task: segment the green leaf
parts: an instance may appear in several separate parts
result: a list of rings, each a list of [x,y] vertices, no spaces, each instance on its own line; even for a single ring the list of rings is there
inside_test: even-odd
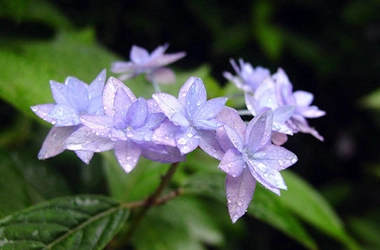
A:
[[[53,101],[50,89],[49,81],[54,80],[59,82],[63,82],[67,76],[74,76],[89,84],[99,73],[104,68],[108,68],[112,62],[118,59],[117,57],[95,43],[94,34],[93,30],[88,29],[78,32],[60,32],[53,41],[42,41],[38,42],[34,41],[22,42],[14,41],[14,43],[6,47],[0,49],[0,66],[2,70],[0,77],[0,97],[13,105],[20,110],[34,118],[38,118],[30,111],[30,106],[44,103],[48,103]]]
[[[6,151],[0,151],[0,158],[2,159],[0,163],[0,200],[4,202],[0,202],[0,215],[5,215],[42,201],[56,197],[70,194],[68,186],[62,176],[44,163],[22,152],[16,152],[10,153]]]
[[[370,109],[380,110],[380,88],[378,88],[360,100],[360,103],[359,103],[362,107]]]
[[[129,214],[129,210],[120,205],[117,201],[103,196],[96,196],[82,195],[77,196],[61,198],[46,202],[37,205],[8,216],[0,220],[0,248],[5,250],[10,249],[103,249],[106,245],[114,236],[125,222]]]
[[[258,185],[257,185],[253,199],[248,209],[248,214],[253,216],[262,221],[267,223],[275,228],[276,228],[300,243],[304,246],[309,249],[317,249],[317,246],[315,242],[306,231],[303,226],[300,222],[282,203],[278,196],[265,189]]]
[[[280,199],[282,204],[291,211],[304,220],[328,235],[340,241],[349,249],[358,249],[358,247],[354,240],[350,237],[344,229],[342,223],[337,215],[333,210],[325,199],[314,189],[297,175],[289,171],[283,171],[282,174],[288,186],[288,191],[282,191]]]

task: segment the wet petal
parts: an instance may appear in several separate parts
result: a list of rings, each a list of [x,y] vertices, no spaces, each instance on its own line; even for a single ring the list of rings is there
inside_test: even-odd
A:
[[[194,114],[193,120],[208,120],[216,117],[217,114],[221,112],[224,108],[227,101],[227,98],[222,97],[220,98],[216,98],[209,100],[200,107],[195,115]]]
[[[224,155],[218,167],[223,171],[229,175],[233,177],[237,177],[240,176],[243,170],[246,165],[242,157],[242,155],[238,150],[234,149],[229,149]]]
[[[188,128],[183,130],[179,130],[176,134],[175,136],[176,144],[182,154],[184,155],[191,152],[197,148],[199,144],[199,136],[194,128],[190,127]]]
[[[254,152],[266,144],[270,142],[272,127],[272,118],[273,116],[271,111],[267,111],[254,117],[248,125],[245,134],[245,144],[247,145],[250,152]]]
[[[146,63],[149,59],[149,54],[147,50],[141,47],[134,45],[133,45],[130,52],[130,58],[133,63],[137,64],[141,64]]]
[[[131,141],[116,141],[114,149],[115,155],[119,163],[122,167],[126,173],[130,173],[134,168],[137,164],[140,156],[141,154],[141,148],[135,143]]]

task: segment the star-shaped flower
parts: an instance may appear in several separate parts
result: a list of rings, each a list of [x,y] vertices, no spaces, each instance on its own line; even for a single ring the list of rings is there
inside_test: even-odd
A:
[[[295,133],[299,132],[308,133],[320,140],[323,141],[323,138],[314,128],[310,127],[306,119],[307,118],[317,118],[325,115],[327,113],[321,110],[316,106],[310,106],[312,102],[314,97],[311,93],[304,91],[297,91],[293,92],[293,87],[287,76],[285,72],[280,68],[277,73],[272,76],[276,83],[276,94],[277,100],[280,106],[295,106],[295,110],[291,117],[287,122],[287,126]]]
[[[105,115],[83,115],[79,118],[85,126],[74,132],[69,138],[66,143],[67,148],[72,149],[79,149],[97,152],[105,151],[113,148],[116,157],[119,163],[128,174],[132,170],[138,162],[140,155],[149,159],[167,163],[175,162],[185,160],[176,150],[162,145],[158,145],[151,141],[154,129],[158,127],[166,118],[162,113],[152,112],[151,111],[146,100],[142,98],[137,98],[129,88],[116,78],[110,77],[104,89],[103,98]],[[92,140],[89,139],[89,133],[92,133]]]
[[[106,72],[104,69],[92,82],[89,86],[87,84],[74,77],[69,77],[66,79],[64,84],[53,81],[50,82],[51,90],[56,103],[36,105],[31,107],[32,111],[42,119],[54,125],[45,139],[41,149],[38,155],[38,159],[45,159],[59,154],[65,150],[65,142],[68,137],[81,126],[81,122],[79,118],[82,114],[103,114],[102,94],[105,82]],[[76,152],[77,156],[85,162],[88,163],[92,157],[93,152],[79,150],[74,152]]]
[[[185,52],[181,52],[169,54],[164,53],[168,47],[168,44],[157,47],[151,54],[143,48],[133,45],[130,54],[130,62],[114,62],[111,67],[111,71],[115,73],[120,73],[119,80],[125,80],[131,78],[144,73],[149,81],[156,83],[173,83],[175,80],[175,74],[170,68],[163,67],[178,60],[185,56],[187,54]]]
[[[226,192],[228,203],[228,209],[231,218],[234,224],[246,211],[254,193],[256,182],[257,181],[266,188],[280,196],[280,189],[287,189],[286,185],[279,171],[284,169],[294,164],[297,160],[296,155],[282,147],[271,144],[272,119],[273,115],[271,110],[259,114],[246,126],[237,113],[232,110],[227,110],[222,119],[226,124],[217,131],[221,146],[225,149],[226,152],[218,167],[227,174],[226,183]]]
[[[229,72],[223,72],[224,77],[235,84],[239,88],[243,90],[244,92],[253,93],[264,79],[270,76],[270,72],[269,70],[259,66],[254,69],[250,63],[245,63],[241,58],[239,61],[240,67],[236,64],[234,60],[230,60],[231,63],[237,75],[236,77]]]
[[[166,93],[156,93],[152,96],[161,110],[173,124],[166,123],[155,131],[156,137],[159,143],[172,145],[173,141],[183,155],[192,151],[199,146],[207,153],[213,156],[214,154],[211,149],[210,143],[217,143],[216,138],[213,142],[211,138],[216,135],[211,134],[223,124],[214,117],[224,108],[227,98],[215,98],[207,101],[207,95],[205,87],[201,79],[194,77],[190,77],[181,88],[179,92],[178,98]]]

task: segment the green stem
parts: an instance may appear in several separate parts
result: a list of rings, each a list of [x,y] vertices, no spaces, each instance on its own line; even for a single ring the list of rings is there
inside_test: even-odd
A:
[[[151,195],[145,200],[133,207],[142,206],[141,210],[139,212],[135,217],[125,236],[126,241],[129,241],[132,235],[141,222],[148,210],[154,205],[162,204],[166,202],[166,201],[175,197],[182,193],[182,190],[177,190],[159,199],[159,197],[163,191],[170,182],[175,172],[179,165],[179,163],[174,163],[170,165],[168,170],[164,176],[162,176],[160,184],[152,195]]]

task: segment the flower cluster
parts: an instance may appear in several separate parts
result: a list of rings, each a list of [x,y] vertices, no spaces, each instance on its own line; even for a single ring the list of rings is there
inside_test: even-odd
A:
[[[256,182],[280,196],[280,189],[287,189],[286,185],[279,172],[297,162],[297,156],[281,146],[286,140],[286,135],[301,132],[311,133],[318,138],[322,139],[316,131],[308,126],[305,118],[318,117],[325,113],[314,106],[310,106],[313,97],[310,93],[302,91],[292,92],[292,86],[283,70],[279,69],[277,73],[271,76],[268,69],[254,68],[240,60],[241,69],[232,61],[238,77],[226,72],[225,76],[232,81],[240,88],[244,90],[247,107],[254,117],[247,125],[235,109],[225,106],[227,98],[221,97],[208,100],[205,86],[200,78],[190,77],[180,89],[177,97],[163,92],[155,92],[150,99],[135,96],[131,89],[118,79],[111,77],[106,81],[105,69],[89,85],[73,77],[68,77],[64,84],[51,81],[51,89],[55,103],[36,105],[31,108],[38,116],[54,125],[47,136],[39,153],[39,159],[45,159],[56,155],[66,150],[73,150],[83,162],[89,163],[94,153],[113,150],[121,167],[128,173],[137,165],[140,156],[162,163],[173,163],[185,160],[186,155],[199,147],[210,156],[220,160],[219,168],[227,174],[226,183],[226,192],[230,217],[234,223],[245,213],[254,193]],[[143,73],[147,74],[147,80],[156,81],[160,71],[169,72],[164,66],[182,57],[184,53],[164,55],[167,46],[159,47],[150,55],[144,49],[134,46],[131,51],[131,63],[113,63],[113,72],[129,71],[121,78],[127,78]]]

